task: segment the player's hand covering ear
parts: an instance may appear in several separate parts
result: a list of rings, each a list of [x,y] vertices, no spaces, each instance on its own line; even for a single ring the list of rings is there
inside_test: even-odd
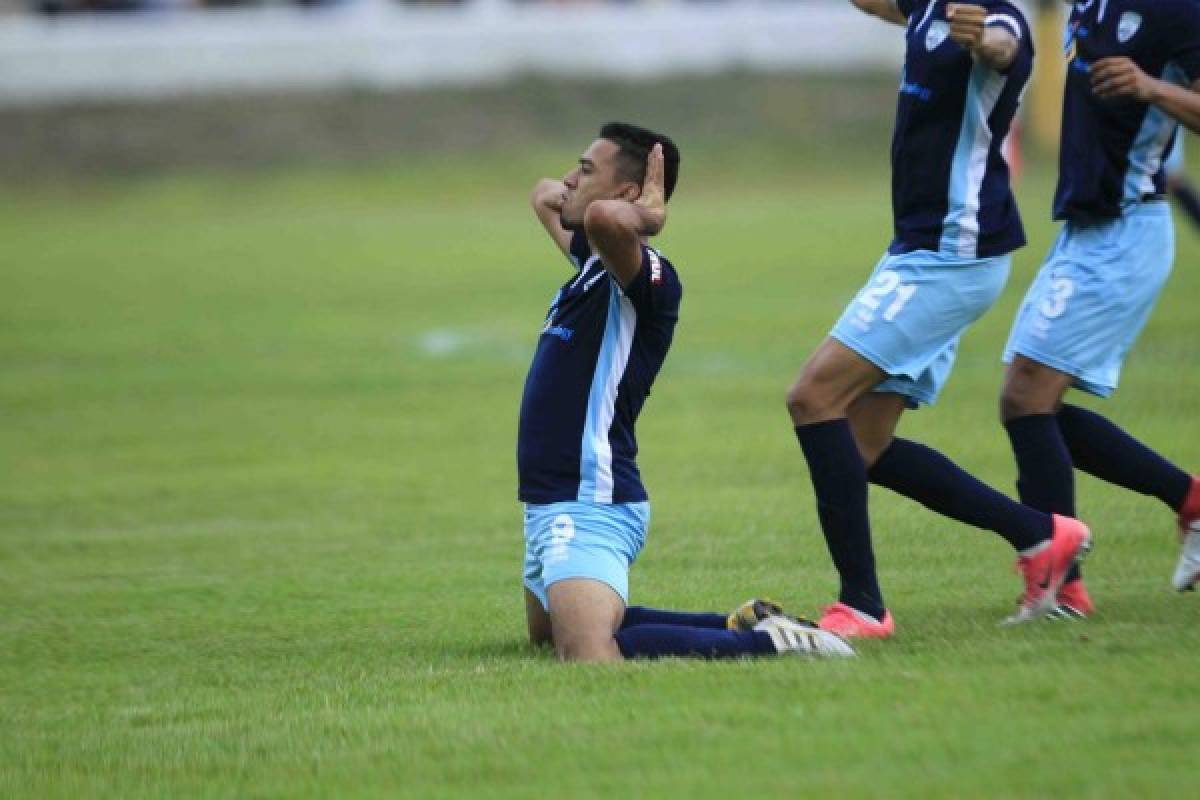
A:
[[[544,179],[535,187],[534,205],[543,207],[556,213],[561,212],[565,196],[566,187],[563,181],[554,179]]]
[[[947,5],[946,14],[947,19],[950,23],[949,38],[966,50],[973,52],[979,49],[983,43],[987,13],[987,9],[981,6],[957,3],[951,3]]]
[[[1110,57],[1098,60],[1091,66],[1090,77],[1093,91],[1098,97],[1109,99],[1124,97],[1131,98],[1140,102],[1151,102],[1153,95],[1153,80],[1140,69],[1134,61],[1125,57]]]
[[[644,180],[640,196],[635,203],[642,210],[643,232],[647,235],[655,235],[663,229],[666,221],[665,180],[664,154],[661,143],[656,143],[648,154]]]
[[[537,217],[560,251],[566,256],[570,257],[570,245],[572,234],[562,227],[560,216],[563,204],[566,187],[563,181],[546,177],[536,184],[531,197],[531,204]]]

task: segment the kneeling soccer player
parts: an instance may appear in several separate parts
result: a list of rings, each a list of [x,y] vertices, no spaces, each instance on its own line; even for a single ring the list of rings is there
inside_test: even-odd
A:
[[[531,200],[540,222],[575,269],[551,303],[526,381],[520,414],[518,445],[519,497],[526,505],[524,582],[530,639],[536,643],[552,643],[560,659],[570,661],[610,661],[624,658],[671,656],[728,657],[785,653],[853,656],[853,650],[837,636],[777,613],[777,608],[752,603],[732,615],[679,613],[627,607],[628,570],[644,544],[651,514],[636,462],[635,422],[671,344],[683,290],[673,265],[645,241],[662,230],[678,173],[679,153],[670,138],[630,124],[608,124],[563,180],[541,180]]]

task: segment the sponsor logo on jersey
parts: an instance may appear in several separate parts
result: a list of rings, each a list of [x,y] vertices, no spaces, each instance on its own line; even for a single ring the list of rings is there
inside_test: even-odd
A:
[[[905,81],[900,84],[900,93],[914,97],[923,102],[929,102],[933,99],[933,94],[932,90],[919,84]]]

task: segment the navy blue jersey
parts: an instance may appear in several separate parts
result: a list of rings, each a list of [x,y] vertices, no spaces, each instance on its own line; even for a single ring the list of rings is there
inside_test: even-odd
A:
[[[1020,9],[1006,0],[973,0],[988,9],[987,25],[1003,27],[1019,39],[1019,49],[1012,64],[1002,73],[974,60],[970,53],[949,39],[945,0],[897,0],[897,5],[908,19],[906,31],[907,44],[892,146],[892,190],[895,236],[889,251],[894,255],[926,249],[970,259],[1002,255],[1025,245],[1025,237],[1002,148],[1032,69],[1033,49],[1029,26]]]
[[[1092,0],[1076,3],[1069,18],[1065,46],[1069,64],[1064,99],[1059,182],[1054,203],[1054,218],[1082,222],[1119,216],[1123,207],[1145,196],[1165,192],[1163,162],[1177,134],[1177,123],[1158,108],[1126,98],[1102,100],[1092,92],[1089,73],[1092,64],[1104,57],[1123,56],[1131,59],[1150,76],[1186,86],[1200,78],[1200,0]]]
[[[672,264],[657,251],[643,245],[641,271],[624,291],[592,252],[583,232],[576,232],[569,250],[577,271],[556,294],[546,318],[525,385],[520,412],[518,444],[519,499],[536,504],[570,501],[605,503],[641,502],[648,499],[636,463],[635,422],[671,344],[683,289]]]

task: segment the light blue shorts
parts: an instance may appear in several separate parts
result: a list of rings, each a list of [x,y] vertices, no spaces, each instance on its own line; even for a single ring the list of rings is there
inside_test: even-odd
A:
[[[1011,265],[1011,255],[972,260],[933,251],[918,251],[901,255],[884,255],[867,284],[855,297],[832,330],[831,336],[883,370],[889,377],[873,390],[904,395],[912,407],[935,402],[951,372],[961,333],[991,307],[1004,289]]]
[[[1164,162],[1164,168],[1169,177],[1183,173],[1185,167],[1184,144],[1185,132],[1181,126],[1176,135],[1175,142],[1171,151]]]
[[[552,583],[571,578],[586,578],[606,583],[628,604],[628,571],[644,545],[650,520],[649,503],[606,504],[561,502],[550,504],[526,504],[524,516],[525,553],[524,566],[524,584],[548,610],[547,589]]]
[[[1118,219],[1088,226],[1065,224],[1022,304],[1005,349],[1004,360],[1007,364],[1018,354],[1074,377],[1076,388],[1107,398],[1117,388],[1122,362],[1143,328],[1170,273],[1174,256],[1174,234],[1169,205],[1162,202],[1130,205]]]

